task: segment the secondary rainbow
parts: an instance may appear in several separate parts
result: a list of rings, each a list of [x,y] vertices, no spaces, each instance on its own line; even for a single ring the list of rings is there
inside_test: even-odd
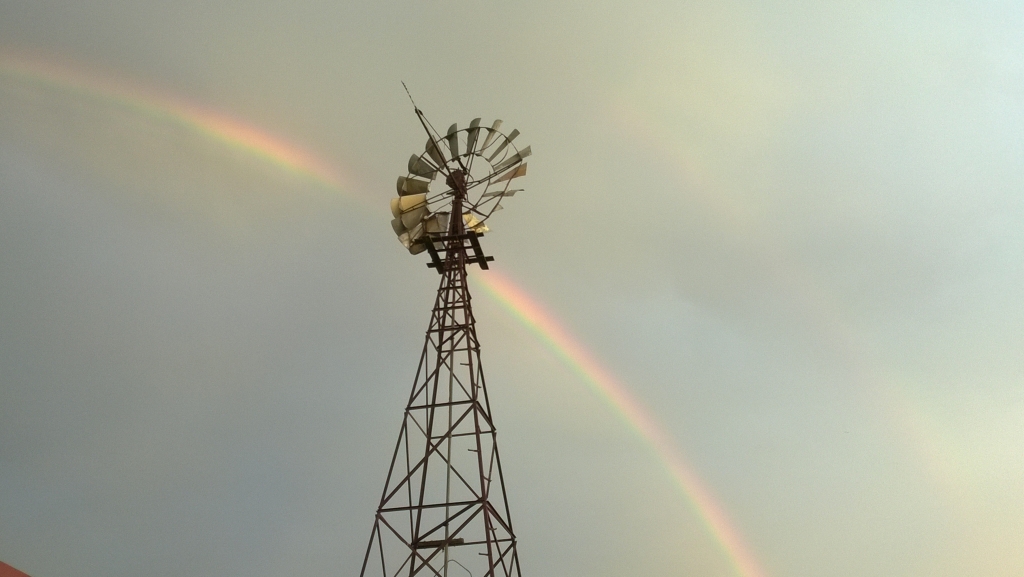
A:
[[[589,385],[591,389],[625,420],[628,425],[646,442],[652,446],[674,481],[692,503],[695,509],[732,563],[737,573],[744,577],[766,577],[765,573],[710,491],[686,463],[658,421],[629,390],[596,361],[591,353],[576,339],[548,312],[524,290],[502,273],[492,269],[486,273],[475,274],[474,277],[489,295],[532,332]]]
[[[493,269],[485,274],[475,275],[487,294],[530,330],[583,379],[643,440],[651,445],[674,481],[690,501],[733,565],[737,574],[743,577],[767,577],[764,572],[709,490],[685,462],[656,418],[575,339],[561,324],[524,290],[506,276]],[[171,98],[160,96],[117,81],[100,81],[70,70],[42,62],[0,57],[0,75],[8,75],[63,91],[113,102],[139,113],[187,126],[227,145],[244,151],[293,173],[298,174],[338,191],[344,191],[342,175],[322,160],[298,147],[229,116]]]

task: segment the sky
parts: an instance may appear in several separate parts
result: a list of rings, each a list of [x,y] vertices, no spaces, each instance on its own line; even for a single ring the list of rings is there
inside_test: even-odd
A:
[[[418,358],[438,276],[396,241],[389,225],[394,183],[424,139],[401,82],[436,126],[500,118],[534,151],[524,187],[491,222],[484,246],[496,263],[470,276],[482,352],[523,572],[530,577],[693,576],[707,577],[1020,576],[1024,570],[1024,388],[1024,12],[1009,2],[533,2],[197,2],[0,0],[0,560],[36,577],[357,575]]]

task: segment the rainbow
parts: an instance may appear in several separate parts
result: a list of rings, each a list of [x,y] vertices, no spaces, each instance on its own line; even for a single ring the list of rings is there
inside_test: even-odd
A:
[[[6,76],[41,85],[63,92],[114,103],[136,113],[182,126],[270,163],[284,170],[339,191],[344,190],[342,175],[330,165],[301,148],[227,115],[170,97],[157,95],[119,80],[99,79],[95,75],[86,76],[78,72],[49,63],[0,55],[0,77]]]
[[[485,274],[474,275],[487,294],[532,332],[575,372],[647,443],[652,446],[673,480],[692,505],[741,577],[762,577],[766,575],[710,491],[686,463],[657,419],[574,338],[561,324],[524,290],[503,274],[492,270]],[[337,191],[342,191],[344,179],[331,166],[298,147],[231,117],[171,98],[159,96],[132,86],[114,81],[102,81],[47,63],[0,57],[0,76],[7,75],[63,91],[114,102],[133,111],[188,127],[226,145],[246,152],[288,171],[305,177]]]
[[[682,458],[664,428],[645,406],[629,392],[628,388],[611,375],[558,321],[524,290],[502,273],[492,269],[485,273],[474,274],[475,278],[490,296],[526,327],[588,384],[593,391],[621,416],[640,438],[652,446],[673,480],[691,502],[710,533],[714,536],[733,565],[737,574],[746,577],[766,577],[765,573],[710,491]]]

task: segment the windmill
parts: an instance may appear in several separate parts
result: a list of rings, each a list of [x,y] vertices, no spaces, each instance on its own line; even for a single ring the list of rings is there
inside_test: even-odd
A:
[[[502,201],[522,191],[513,187],[514,180],[526,174],[530,146],[520,149],[513,142],[520,132],[502,133],[500,119],[484,127],[478,117],[462,130],[453,123],[444,135],[435,130],[414,102],[415,111],[427,135],[424,153],[410,156],[407,175],[397,178],[398,197],[391,201],[392,226],[401,244],[413,254],[429,253],[428,265],[441,275],[422,353],[363,561],[360,577],[440,576],[468,574],[472,577],[522,577],[496,440],[496,431],[486,390],[467,279],[467,265],[476,264],[485,270],[494,258],[483,254],[479,240],[488,229],[487,220],[502,207]]]

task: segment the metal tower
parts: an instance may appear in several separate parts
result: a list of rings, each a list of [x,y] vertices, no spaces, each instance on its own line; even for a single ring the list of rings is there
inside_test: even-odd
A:
[[[421,111],[415,109],[429,137],[426,152],[409,160],[409,176],[398,179],[399,197],[392,202],[393,226],[401,241],[414,254],[427,251],[432,259],[427,265],[437,270],[441,276],[420,360],[360,573],[361,577],[440,576],[469,574],[473,577],[521,577],[516,541],[509,512],[492,414],[486,388],[467,278],[467,266],[475,263],[485,270],[493,257],[484,256],[478,240],[487,229],[483,222],[500,207],[500,200],[518,191],[508,189],[510,181],[526,173],[523,158],[529,154],[529,147],[521,151],[511,144],[518,131],[507,136],[499,132],[500,120],[490,128],[480,128],[478,118],[462,131],[453,124],[444,138],[431,128]],[[438,173],[445,176],[446,190],[432,194],[428,188]]]

